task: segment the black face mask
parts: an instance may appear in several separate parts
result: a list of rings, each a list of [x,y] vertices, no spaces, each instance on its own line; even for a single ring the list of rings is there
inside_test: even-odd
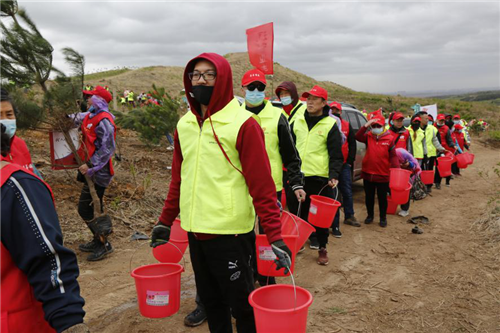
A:
[[[206,86],[200,85],[198,86],[193,86],[192,89],[192,95],[196,101],[198,101],[200,104],[208,106],[211,99],[211,98],[214,88],[213,86]]]
[[[418,130],[416,129],[420,128],[420,124],[413,124],[411,125],[414,130]]]

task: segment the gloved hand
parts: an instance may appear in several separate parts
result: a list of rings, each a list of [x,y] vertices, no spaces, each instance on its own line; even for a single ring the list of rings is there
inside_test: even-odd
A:
[[[62,333],[90,333],[90,331],[87,325],[83,323],[82,323],[75,325],[61,332]]]
[[[153,228],[151,236],[151,242],[150,246],[154,248],[154,247],[165,244],[169,241],[170,237],[171,229],[170,227],[165,225],[160,222],[158,222],[158,224]]]
[[[290,266],[291,268],[291,257],[292,255],[290,250],[284,242],[283,240],[278,240],[280,241],[276,241],[271,244],[273,252],[278,257],[276,258],[279,258],[274,261],[277,266],[276,270],[280,270],[281,268],[285,268],[285,273],[286,275],[289,271]]]

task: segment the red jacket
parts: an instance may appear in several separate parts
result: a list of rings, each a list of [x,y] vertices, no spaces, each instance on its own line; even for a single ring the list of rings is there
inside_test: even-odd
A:
[[[44,318],[45,314],[41,303],[35,299],[33,289],[29,282],[25,273],[20,270],[14,262],[7,248],[1,243],[1,249],[1,325],[0,332],[5,333],[38,332],[36,333],[54,333],[56,332],[48,323]],[[2,168],[1,175],[1,187],[8,180],[13,173],[20,170],[25,171],[21,166],[14,164],[10,164]]]
[[[14,135],[11,141],[11,150],[8,156],[4,157],[2,155],[1,160],[16,164],[21,166],[29,171],[33,171],[33,167],[31,158],[30,153],[24,140],[15,135]]]
[[[95,152],[96,148],[94,143],[97,138],[97,134],[95,130],[99,123],[104,119],[106,119],[116,128],[113,118],[108,112],[101,112],[90,118],[91,113],[87,114],[82,123],[81,127],[83,139],[83,143],[80,148],[78,152],[81,159],[85,162],[89,161]],[[112,160],[111,158],[109,163],[110,169],[110,173],[113,177],[114,171]],[[114,136],[116,140],[116,131],[114,131]]]
[[[395,145],[395,148],[402,148],[406,150],[407,150],[408,144],[409,139],[410,141],[410,135],[409,130],[406,129],[403,133],[397,133],[392,130],[392,128],[391,127],[390,131],[393,135],[395,139],[397,138],[399,134],[401,134],[399,137],[399,138]]]
[[[349,122],[342,119],[341,120],[341,124],[342,132],[346,138],[344,143],[342,146],[342,152],[344,159],[344,165],[347,161],[347,160],[349,152],[349,144],[347,139],[349,135],[350,126]]]
[[[453,153],[455,152],[455,149],[449,146],[447,140],[447,135],[450,130],[450,128],[446,125],[440,126],[440,127],[436,125],[435,127],[437,128],[441,139],[440,142],[443,147],[448,151],[449,151]]]
[[[366,144],[366,153],[362,163],[362,172],[361,177],[367,181],[376,182],[389,182],[389,178],[391,165],[391,159],[395,154],[394,143],[395,138],[391,131],[387,131],[377,137],[370,132],[366,132],[367,128],[364,126],[356,133],[356,140],[357,140]]]
[[[236,147],[239,153],[243,173],[246,180],[256,213],[260,217],[260,222],[270,243],[282,239],[281,232],[280,212],[277,204],[276,189],[271,173],[269,158],[259,158],[267,155],[262,128],[255,119],[249,118],[241,127],[237,138]],[[191,81],[188,77],[188,73],[192,72],[196,61],[203,59],[208,60],[214,64],[217,70],[217,80],[204,118],[200,117],[201,112],[199,103],[188,93],[186,95],[192,111],[196,116],[200,127],[209,114],[214,114],[226,106],[234,97],[233,92],[231,68],[227,60],[217,54],[205,53],[189,61],[184,74],[184,84],[186,92],[190,92],[192,88]],[[180,211],[179,207],[181,174],[181,167],[183,158],[177,130],[174,135],[174,154],[172,166],[172,178],[168,194],[159,221],[164,224],[170,226],[178,215]],[[199,239],[205,239],[217,237],[213,235],[197,234]]]

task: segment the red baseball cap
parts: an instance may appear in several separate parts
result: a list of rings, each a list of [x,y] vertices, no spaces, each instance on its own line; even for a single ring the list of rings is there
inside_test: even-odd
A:
[[[446,118],[444,114],[438,114],[436,120],[445,120],[445,118]]]
[[[432,120],[434,119],[432,115],[430,114],[428,114],[428,118]]]
[[[334,108],[340,111],[342,111],[342,107],[341,103],[337,102],[333,102],[329,105],[332,110]]]
[[[261,71],[257,69],[254,69],[247,71],[244,75],[242,79],[242,83],[241,83],[243,87],[248,85],[252,83],[253,82],[260,82],[265,85],[267,85],[267,80],[266,82],[265,74]]]
[[[461,118],[459,114],[457,114],[453,116],[453,119],[461,119]]]
[[[328,94],[327,91],[323,88],[319,86],[315,85],[309,92],[304,92],[302,95],[302,97],[306,98],[310,95],[311,95],[323,98],[325,100],[329,99],[328,98]]]
[[[97,85],[95,89],[90,91],[82,90],[83,94],[92,95],[96,95],[102,98],[108,103],[110,103],[112,99],[112,96],[110,92],[105,89],[101,86]]]
[[[385,120],[384,118],[379,116],[376,116],[371,119],[376,121],[373,122],[376,124],[378,124],[382,126],[382,127],[385,126]]]
[[[415,117],[412,122],[421,121],[421,118],[419,117]]]
[[[455,127],[455,128],[460,130],[461,129],[465,128],[461,125],[459,124],[457,124],[453,126]]]
[[[392,118],[392,120],[403,119],[405,118],[403,114],[401,112],[398,112],[394,113],[394,114]]]

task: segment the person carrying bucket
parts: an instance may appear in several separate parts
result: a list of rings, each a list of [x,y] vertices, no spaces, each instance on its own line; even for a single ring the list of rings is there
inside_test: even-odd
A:
[[[454,125],[457,125],[458,124],[462,126],[463,127],[462,132],[463,133],[465,142],[470,146],[471,141],[468,129],[468,125],[466,121],[460,118],[462,117],[458,114],[455,114],[453,117],[453,121]]]
[[[423,170],[428,171],[433,170],[436,162],[437,153],[446,151],[440,143],[438,136],[438,132],[437,128],[433,124],[433,116],[424,111],[420,111],[418,115],[421,119],[421,128],[424,132],[425,136],[425,141],[427,150],[427,154],[425,155],[421,166]],[[430,193],[432,188],[432,184],[428,184],[430,185],[426,185],[428,194]]]
[[[168,193],[162,213],[151,234],[151,247],[161,246],[170,240],[171,225],[180,213],[181,228],[188,232],[190,256],[194,272],[197,291],[206,310],[209,329],[213,332],[232,332],[231,315],[235,318],[238,332],[256,332],[253,310],[247,299],[254,288],[253,273],[251,262],[255,252],[255,241],[254,222],[257,214],[274,254],[279,258],[275,261],[279,270],[291,266],[291,252],[282,239],[281,232],[280,213],[276,198],[276,188],[271,173],[269,158],[257,158],[267,156],[262,128],[252,113],[242,109],[238,101],[233,95],[232,72],[228,61],[216,53],[203,53],[188,62],[184,72],[184,85],[190,109],[180,120],[174,135],[174,153],[172,167],[172,177]]]
[[[403,148],[395,148],[395,154],[392,158],[396,160],[391,161],[391,165],[398,165],[402,169],[411,171],[410,182],[412,186],[415,181],[417,176],[419,176],[421,172],[420,162],[412,155],[408,151]],[[409,210],[410,206],[411,196],[410,196],[407,203],[401,205],[401,209],[398,215],[404,217],[409,216]]]
[[[427,154],[427,148],[425,138],[425,134],[421,127],[421,117],[415,114],[411,119],[411,123],[408,129],[409,131],[412,142],[412,154],[417,160],[420,166],[421,166],[425,155]]]
[[[385,123],[384,118],[378,115],[370,114],[368,122],[364,126],[360,128],[356,134],[356,140],[366,144],[366,152],[362,164],[361,178],[363,179],[363,183],[365,194],[365,202],[367,210],[367,217],[363,223],[370,224],[374,221],[374,213],[375,193],[377,193],[379,208],[380,221],[379,223],[381,227],[387,227],[387,195],[389,191],[389,180],[392,157],[394,157],[394,145],[395,139],[391,132],[384,129]]]
[[[2,160],[0,164],[1,172],[1,258],[0,262],[1,266],[1,332],[74,333],[85,333],[90,332],[83,322],[85,314],[83,307],[85,302],[81,296],[78,280],[79,270],[75,253],[64,246],[62,234],[50,187],[30,171],[19,165]],[[5,126],[1,124],[1,156],[6,157],[10,151],[10,139]]]
[[[392,114],[389,117],[389,125],[390,125],[389,129],[392,133],[395,138],[395,148],[402,148],[407,150],[411,154],[413,150],[413,146],[409,130],[403,126],[404,116],[401,112],[390,113]]]
[[[436,123],[435,125],[438,130],[439,135],[438,138],[440,143],[446,151],[450,151],[453,155],[455,152],[455,145],[452,140],[450,128],[445,124],[446,118],[444,114],[439,114],[436,119]],[[437,167],[438,163],[437,158],[436,160],[435,178],[434,181],[436,189],[441,189],[441,184],[442,178]],[[450,185],[451,175],[446,178],[446,186],[449,187]],[[440,154],[443,156],[445,154]]]
[[[464,127],[460,124],[456,124],[452,133],[452,139],[455,144],[457,148],[457,154],[462,154],[465,150],[465,149],[469,150],[469,146],[466,142],[464,131]],[[454,175],[459,176],[460,176],[460,170],[457,162],[456,162],[452,164],[452,171]]]
[[[341,173],[339,177],[339,189],[342,195],[342,202],[345,218],[343,223],[351,226],[360,227],[361,225],[357,220],[354,215],[355,214],[354,210],[352,188],[352,175],[354,163],[356,156],[356,144],[355,133],[350,123],[347,121],[341,118],[342,108],[341,103],[335,102],[330,104],[331,112],[339,118],[342,124],[341,130],[346,138],[346,140],[342,145],[342,151],[344,162]],[[339,222],[340,214],[336,214],[335,218],[337,219],[332,226],[332,231],[334,236],[341,237],[341,233],[339,229]]]
[[[276,192],[277,200],[281,201],[283,185],[283,166],[287,171],[287,177],[289,181],[289,185],[297,200],[302,203],[305,200],[306,194],[303,189],[304,187],[304,177],[301,171],[301,161],[290,132],[290,127],[286,118],[283,114],[281,110],[273,106],[269,101],[265,100],[265,89],[267,84],[264,73],[257,69],[253,69],[246,72],[241,81],[242,91],[245,95],[245,101],[242,106],[242,108],[254,114],[259,116],[261,126],[264,132],[266,150],[270,161],[272,177],[276,186]],[[276,284],[274,277],[266,277],[259,274],[258,277],[259,285]],[[263,233],[262,227],[259,222],[259,233]]]
[[[342,153],[341,135],[334,118],[329,116],[330,108],[327,103],[327,92],[323,87],[315,86],[308,92],[303,93],[302,97],[307,98],[307,111],[292,124],[292,134],[303,163],[302,170],[305,176],[305,184],[304,189],[307,194],[306,200],[301,204],[300,217],[307,222],[311,203],[311,195],[320,195],[333,198],[334,194],[331,188],[336,192],[338,183],[344,160]],[[317,264],[328,265],[328,256],[326,246],[328,241],[329,229],[316,227],[316,237],[311,238],[311,249],[315,245],[318,249],[318,255]]]

